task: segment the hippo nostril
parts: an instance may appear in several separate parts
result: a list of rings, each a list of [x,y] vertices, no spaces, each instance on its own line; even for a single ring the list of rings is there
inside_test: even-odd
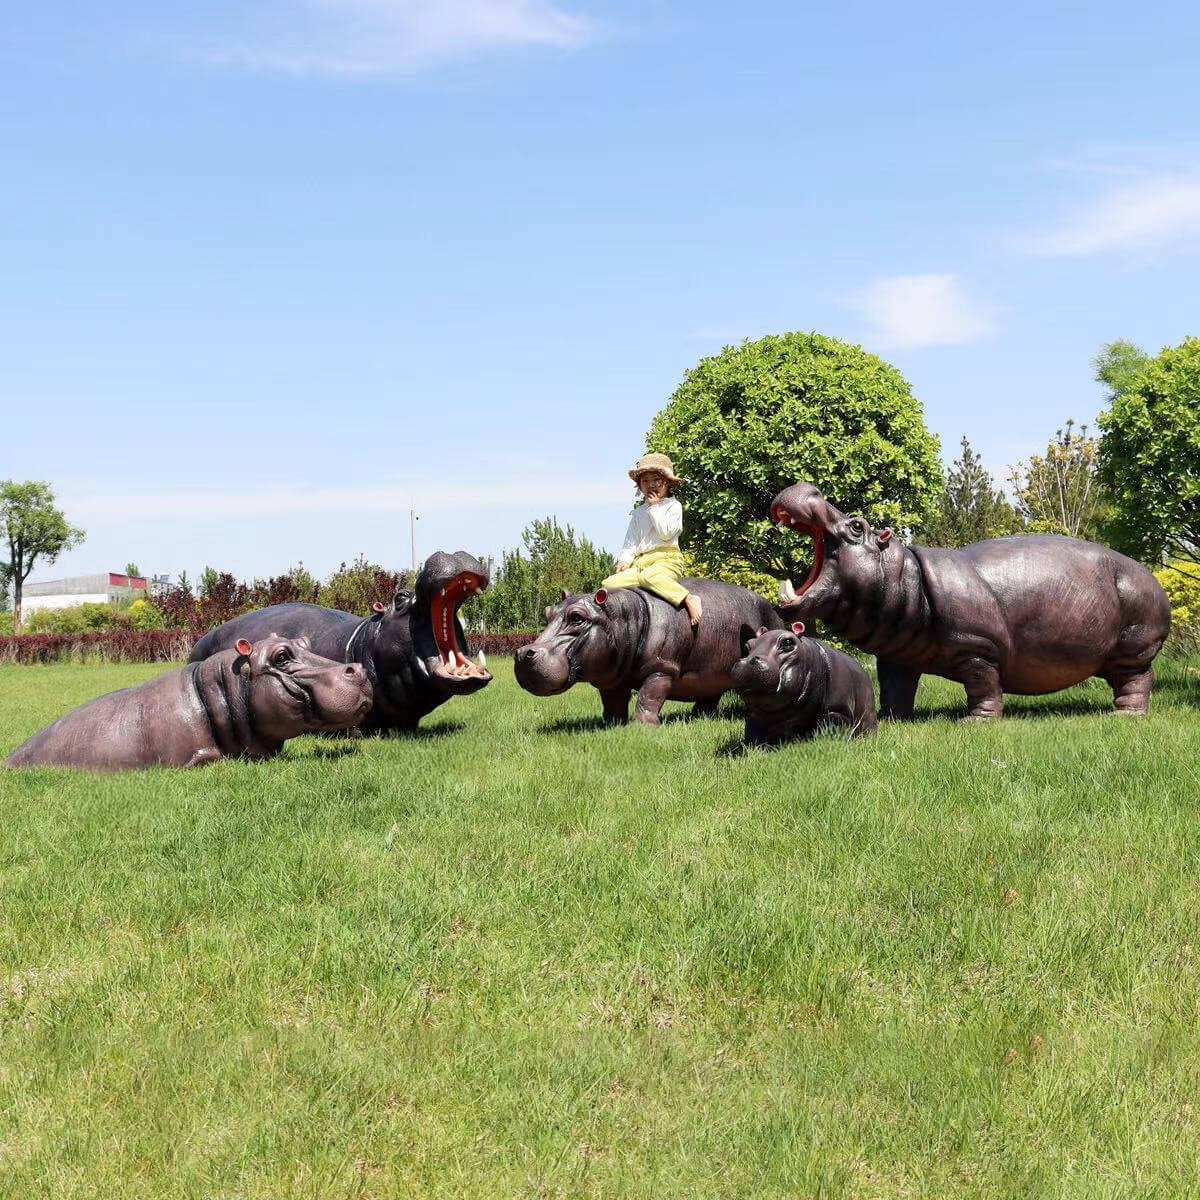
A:
[[[346,666],[346,675],[353,678],[357,676],[362,669],[356,664]]]

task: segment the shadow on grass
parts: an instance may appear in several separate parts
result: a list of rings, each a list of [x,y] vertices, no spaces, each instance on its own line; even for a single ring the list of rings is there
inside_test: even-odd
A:
[[[444,737],[463,732],[467,727],[463,721],[448,721],[430,726],[418,726],[415,730],[397,733],[392,736],[422,740],[429,740]]]
[[[361,739],[334,742],[324,741],[315,743],[311,748],[311,757],[328,761],[332,761],[359,754],[361,750]]]
[[[540,725],[540,732],[551,733],[582,733],[605,729],[626,727],[616,723],[608,724],[601,715],[584,717],[560,718]],[[666,726],[703,720],[719,720],[731,718],[734,714],[723,711],[719,712],[703,711],[699,713],[689,710],[663,715],[660,719],[660,726]],[[632,717],[625,724],[625,726],[637,724]]]
[[[622,727],[616,724],[608,724],[602,716],[559,718],[542,724],[539,728],[540,732],[549,733],[568,733],[575,734]]]

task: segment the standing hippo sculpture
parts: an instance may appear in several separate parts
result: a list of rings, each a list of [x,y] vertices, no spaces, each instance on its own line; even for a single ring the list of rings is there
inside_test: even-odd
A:
[[[626,723],[631,692],[638,690],[634,719],[647,724],[658,724],[661,707],[667,699],[694,700],[698,714],[714,712],[722,694],[731,688],[730,672],[742,654],[745,642],[759,626],[779,627],[782,622],[769,603],[755,593],[741,587],[705,579],[683,579],[682,585],[702,598],[704,619],[694,628],[686,611],[640,588],[601,589],[593,594],[563,594],[562,603],[544,610],[548,624],[534,642],[516,651],[515,676],[523,688],[540,697],[560,694],[578,682],[589,682],[600,691],[606,723]]]
[[[808,534],[814,542],[813,564],[799,590],[788,581],[782,585],[780,611],[786,618],[819,619],[858,648],[877,655],[882,715],[911,717],[920,676],[925,672],[956,680],[966,688],[969,718],[990,719],[1002,715],[1005,692],[1028,695],[1047,694],[1098,675],[1112,687],[1118,713],[1146,714],[1153,680],[1151,665],[1169,631],[1169,603],[1162,588],[1146,568],[1111,549],[1077,539],[1051,535],[1021,535],[991,539],[959,549],[906,546],[895,540],[891,529],[874,530],[863,517],[842,514],[812,483],[799,483],[776,495],[769,512],[779,526]]]
[[[373,616],[363,618],[347,612],[304,603],[275,605],[243,614],[206,633],[195,644],[188,660],[195,663],[229,648],[240,639],[256,640],[274,633],[284,637],[308,637],[315,652],[336,661],[362,664],[375,692],[374,708],[361,727],[364,733],[411,732],[419,720],[452,697],[478,691],[492,680],[482,653],[477,664],[470,660],[468,642],[456,612],[464,599],[488,586],[488,573],[478,559],[460,550],[453,554],[438,551],[425,561],[413,591],[398,590],[388,608],[377,602]]]
[[[874,691],[869,675],[851,656],[817,639],[803,636],[805,624],[796,621],[789,630],[761,628],[732,672],[733,685],[746,708],[745,740],[750,745],[772,745],[809,736],[820,728],[841,728],[851,735],[876,732],[877,724]]]
[[[236,647],[129,688],[106,694],[75,708],[22,744],[6,759],[8,768],[44,765],[103,770],[117,770],[152,766],[193,767],[232,757],[269,758],[278,753],[286,739],[303,734],[355,727],[368,713],[372,703],[372,688],[362,665],[334,662],[313,653],[305,640],[268,639],[253,645],[243,639]]]

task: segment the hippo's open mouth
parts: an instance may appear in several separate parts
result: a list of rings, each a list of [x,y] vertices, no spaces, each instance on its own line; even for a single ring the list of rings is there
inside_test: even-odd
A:
[[[772,507],[771,516],[779,528],[793,530],[807,535],[812,539],[814,548],[812,564],[801,586],[797,589],[789,578],[780,584],[780,607],[785,608],[798,603],[800,599],[813,585],[818,579],[825,560],[825,531],[818,525],[806,522],[789,514],[780,504]]]
[[[481,650],[478,664],[470,660],[457,635],[456,614],[461,603],[471,595],[487,586],[487,577],[471,571],[463,571],[454,577],[433,596],[431,603],[432,630],[438,651],[439,661],[435,669],[438,676],[446,680],[464,681],[469,680],[491,680],[491,675],[486,668],[486,660]]]

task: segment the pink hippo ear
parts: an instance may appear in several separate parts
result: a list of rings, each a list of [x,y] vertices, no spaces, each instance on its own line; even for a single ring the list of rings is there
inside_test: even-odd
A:
[[[239,654],[244,655],[249,655],[253,648],[252,643],[243,638],[236,642],[235,647]]]
[[[877,543],[882,549],[893,536],[893,531],[889,526],[878,532],[877,537]]]
[[[595,603],[600,606],[604,606],[606,604],[608,597],[608,591],[602,587],[595,592],[593,598]]]
[[[802,636],[805,631],[805,624],[801,621],[795,621],[791,627],[793,632],[798,636]]]
[[[376,613],[382,613],[386,610],[384,604],[378,600],[372,603],[372,611]]]
[[[760,637],[764,635],[767,631],[766,626],[760,626],[757,631],[755,636]]]

